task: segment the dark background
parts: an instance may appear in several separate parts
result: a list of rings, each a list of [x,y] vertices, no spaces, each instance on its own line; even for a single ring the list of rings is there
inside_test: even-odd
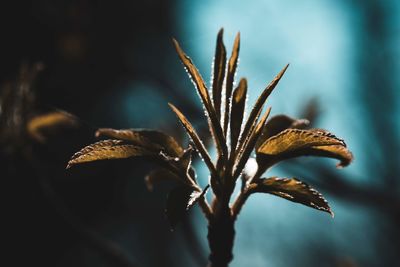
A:
[[[211,61],[215,35],[220,26],[228,27],[227,47],[229,52],[232,37],[237,30],[243,31],[244,52],[243,63],[250,80],[254,77],[266,83],[292,55],[280,43],[285,35],[297,36],[295,41],[312,40],[305,49],[314,50],[311,44],[319,42],[320,36],[299,34],[299,20],[282,27],[283,21],[273,21],[269,15],[280,16],[290,11],[305,19],[319,12],[315,1],[305,1],[310,13],[302,13],[304,9],[285,2],[288,10],[276,10],[274,0],[265,5],[217,2],[221,4],[153,0],[149,1],[10,1],[0,4],[0,83],[4,86],[16,79],[23,64],[43,63],[44,67],[33,84],[36,100],[26,114],[32,116],[57,109],[65,110],[79,118],[80,126],[51,136],[44,145],[22,136],[4,134],[16,125],[2,124],[1,156],[3,197],[4,244],[6,248],[2,266],[40,265],[45,266],[205,266],[208,251],[205,236],[206,227],[198,209],[175,231],[171,232],[164,217],[164,201],[170,185],[162,185],[150,194],[146,189],[143,178],[153,165],[143,161],[124,161],[90,164],[65,171],[65,165],[71,155],[85,145],[95,141],[94,132],[98,127],[129,128],[150,127],[164,130],[186,143],[184,135],[165,103],[172,102],[179,106],[201,131],[205,125],[195,93],[173,50],[170,37],[177,37],[194,58],[207,81],[209,76],[204,71]],[[332,202],[337,217],[333,220],[326,216],[270,197],[251,200],[238,223],[234,266],[395,266],[399,264],[400,234],[399,164],[400,160],[399,89],[399,8],[395,1],[328,1],[331,5],[345,10],[350,22],[344,39],[352,44],[351,54],[346,54],[348,65],[330,65],[333,71],[345,67],[351,80],[344,89],[339,79],[328,82],[332,89],[340,91],[347,102],[341,103],[319,87],[331,73],[314,75],[312,66],[301,65],[301,58],[289,59],[294,66],[276,103],[285,107],[275,109],[299,117],[302,109],[314,95],[319,96],[326,113],[319,116],[316,126],[332,127],[348,140],[357,160],[356,167],[347,172],[336,171],[331,161],[296,161],[281,167],[279,174],[300,177],[313,184]],[[269,61],[271,65],[260,67],[258,72],[247,69],[245,60],[252,43],[261,43],[263,50],[254,52],[256,60]],[[266,16],[258,20],[250,13],[241,21],[234,12],[262,9]],[[302,82],[315,89],[304,88],[307,97],[301,98]],[[335,36],[324,36],[327,44],[335,42]],[[346,125],[345,131],[338,123],[330,121],[332,117]],[[297,42],[284,42],[286,47],[296,46]],[[312,73],[305,78],[295,76],[299,73]],[[242,28],[236,29],[237,21],[244,23]],[[338,16],[332,23],[340,22],[343,18]],[[202,12],[210,12],[208,17],[201,17]],[[261,36],[271,36],[267,43]],[[271,31],[262,30],[272,24]]]

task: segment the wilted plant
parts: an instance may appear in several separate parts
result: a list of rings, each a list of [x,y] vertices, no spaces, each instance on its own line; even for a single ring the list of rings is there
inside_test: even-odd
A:
[[[346,147],[344,141],[323,129],[305,129],[308,124],[308,120],[297,120],[284,115],[277,115],[266,121],[272,109],[268,108],[262,117],[261,113],[265,102],[289,66],[285,66],[260,95],[245,121],[244,118],[247,93],[247,81],[243,77],[234,90],[234,78],[237,66],[240,43],[240,34],[236,36],[232,53],[228,61],[223,41],[223,30],[218,33],[213,69],[212,97],[201,76],[189,57],[184,53],[176,40],[173,41],[180,59],[193,82],[201,99],[217,152],[217,158],[213,161],[202,141],[189,121],[174,105],[169,104],[191,139],[191,144],[185,149],[172,137],[164,133],[152,130],[132,129],[117,130],[111,129],[99,129],[95,136],[111,138],[85,147],[74,155],[69,162],[67,168],[76,164],[100,160],[144,157],[160,164],[161,168],[150,173],[145,179],[150,190],[155,183],[164,180],[176,181],[177,186],[169,193],[166,206],[166,215],[173,229],[191,207],[198,203],[208,221],[208,238],[210,249],[210,266],[227,266],[233,257],[232,252],[235,232],[234,224],[241,209],[248,197],[257,192],[268,193],[333,214],[328,204],[321,194],[303,182],[295,178],[260,178],[270,167],[284,160],[301,156],[320,156],[340,159],[339,167],[347,166],[352,161],[352,155]],[[202,189],[196,179],[196,173],[192,165],[192,153],[196,150],[210,171],[209,185]],[[241,190],[235,200],[230,202],[237,182],[240,177],[242,182]],[[213,193],[213,202],[209,205],[205,196],[210,186]],[[256,158],[250,157],[255,149]]]

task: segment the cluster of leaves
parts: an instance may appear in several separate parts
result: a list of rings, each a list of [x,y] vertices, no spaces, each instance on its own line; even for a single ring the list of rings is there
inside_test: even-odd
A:
[[[261,116],[265,102],[284,74],[288,65],[283,68],[261,93],[246,119],[245,115],[247,92],[247,80],[243,77],[234,89],[234,78],[236,71],[240,46],[240,35],[236,35],[232,53],[228,60],[223,40],[223,30],[218,33],[213,69],[212,90],[210,92],[196,67],[174,39],[174,44],[180,59],[193,82],[202,102],[209,126],[217,151],[217,158],[213,160],[195,129],[179,109],[173,105],[169,104],[191,139],[190,145],[185,149],[172,137],[159,131],[138,129],[115,130],[111,129],[99,129],[95,136],[110,138],[85,147],[74,155],[69,162],[67,168],[80,163],[100,160],[143,157],[160,164],[162,168],[151,172],[145,179],[150,190],[157,181],[168,180],[177,182],[178,186],[169,193],[166,212],[172,228],[194,204],[199,203],[207,218],[213,217],[214,209],[208,205],[205,195],[209,186],[201,188],[196,179],[196,173],[192,166],[192,153],[196,150],[210,171],[210,186],[216,199],[229,203],[238,179],[242,178],[242,188],[239,195],[230,207],[232,217],[236,218],[248,196],[257,192],[268,193],[333,214],[328,204],[320,194],[308,185],[295,178],[260,178],[270,167],[284,160],[301,156],[319,156],[340,159],[339,167],[347,166],[352,161],[352,155],[343,141],[324,129],[306,129],[309,121],[295,119],[282,115],[275,116],[268,120],[270,108]],[[245,163],[253,163],[254,168],[249,170]],[[257,157],[251,157],[254,150]]]

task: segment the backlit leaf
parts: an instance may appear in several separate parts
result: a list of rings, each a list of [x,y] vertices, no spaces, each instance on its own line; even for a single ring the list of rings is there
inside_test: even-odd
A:
[[[263,129],[263,131],[260,137],[257,142],[256,146],[256,150],[262,144],[269,138],[277,134],[286,129],[291,128],[301,129],[304,128],[309,125],[309,121],[305,119],[295,119],[285,115],[277,115],[269,119]]]
[[[336,166],[339,168],[345,167],[349,165],[352,161],[353,160],[353,156],[352,154],[346,147],[337,145],[333,145],[331,146],[317,146],[306,149],[301,153],[304,155],[315,156],[333,158],[340,160],[340,161]]]
[[[284,198],[293,202],[300,203],[307,206],[323,211],[330,213],[333,218],[334,215],[328,203],[319,192],[314,189],[305,183],[295,178],[278,178],[274,177],[272,178],[264,179],[260,179],[256,181],[249,185],[250,192],[259,192],[272,194],[280,197]]]
[[[243,120],[244,113],[246,100],[247,96],[247,80],[243,78],[240,81],[238,86],[235,90],[233,94],[232,103],[231,120],[230,124],[231,134],[231,148],[233,152],[236,148],[239,137]]]
[[[270,83],[264,90],[258,98],[244,126],[244,128],[241,136],[239,140],[238,147],[242,148],[244,144],[250,135],[252,131],[254,126],[257,122],[257,120],[265,102],[270,94],[271,94],[273,90],[279,82],[282,77],[287,69],[289,65],[288,63]]]
[[[185,129],[189,136],[192,140],[196,149],[199,153],[202,158],[213,175],[216,175],[216,171],[214,166],[208,153],[203,143],[197,134],[195,130],[191,124],[186,118],[174,105],[169,103],[169,105],[176,115]]]
[[[145,156],[155,156],[154,152],[150,151],[138,146],[134,145],[127,144],[121,140],[104,140],[87,146],[78,152],[74,154],[68,163],[67,169],[76,164],[95,161],[111,159],[120,159],[132,157]]]
[[[150,150],[164,151],[170,156],[175,157],[180,157],[183,153],[183,149],[177,142],[174,138],[164,133],[157,131],[153,130],[141,129],[124,129],[118,130],[107,128],[101,128],[96,131],[96,137],[104,137],[102,136],[128,141],[135,145],[143,147]]]
[[[176,40],[173,40],[175,47],[181,61],[184,65],[198,92],[205,108],[206,113],[209,119],[210,131],[213,137],[217,147],[217,150],[220,156],[227,156],[227,149],[225,137],[219,120],[213,105],[207,88],[202,77],[197,69],[190,59],[183,51]]]
[[[231,99],[233,87],[234,78],[236,73],[238,59],[240,47],[240,34],[239,32],[236,36],[233,47],[230,59],[229,60],[227,70],[225,86],[225,100],[224,121],[224,125],[223,130],[226,137],[227,133],[227,132],[230,115]]]
[[[225,75],[226,61],[226,50],[223,41],[223,29],[221,29],[218,34],[213,65],[213,77],[212,88],[214,105],[216,113],[218,119],[221,118],[221,107],[222,89]]]
[[[338,145],[345,146],[345,144],[342,140],[338,138],[326,131],[318,130],[309,130],[291,129],[287,129],[276,135],[268,139],[258,148],[257,153],[267,155],[277,155],[285,153],[315,146]]]
[[[269,107],[261,119],[258,123],[245,146],[238,158],[238,162],[235,169],[233,176],[235,179],[239,176],[241,171],[242,171],[252,152],[256,143],[256,142],[260,135],[271,110]]]

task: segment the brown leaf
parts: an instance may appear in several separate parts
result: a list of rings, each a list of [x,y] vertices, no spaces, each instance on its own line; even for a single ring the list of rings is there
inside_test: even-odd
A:
[[[173,41],[177,52],[181,61],[184,65],[198,92],[205,108],[206,113],[209,119],[210,131],[213,137],[217,147],[217,150],[220,156],[227,156],[227,149],[225,137],[215,110],[212,104],[209,93],[204,81],[199,72],[192,62],[190,58],[185,54],[179,45],[179,43],[174,39]]]
[[[154,152],[145,149],[134,145],[130,145],[125,142],[121,140],[104,140],[87,146],[78,152],[74,154],[68,163],[67,169],[76,164],[95,161],[110,159],[120,159],[132,157],[145,156],[155,156]]]
[[[224,120],[224,124],[223,131],[226,137],[227,134],[228,126],[230,115],[231,99],[233,87],[234,77],[236,73],[238,59],[240,47],[240,34],[239,32],[236,36],[233,47],[232,51],[231,56],[228,63],[226,79],[225,88],[225,101]]]
[[[213,66],[213,78],[212,87],[214,106],[218,120],[221,118],[221,107],[222,89],[225,75],[226,61],[226,50],[223,41],[223,29],[221,29],[218,34],[216,46],[214,59]]]
[[[346,147],[337,145],[333,145],[329,146],[317,146],[306,149],[300,153],[304,155],[315,156],[332,158],[337,159],[340,161],[336,166],[338,168],[342,168],[347,166],[351,163],[353,159],[353,155],[352,154]]]
[[[314,189],[305,183],[295,178],[278,178],[274,177],[272,178],[264,179],[260,179],[256,181],[249,185],[248,189],[250,193],[256,192],[267,193],[275,195],[284,198],[293,202],[300,203],[307,206],[323,211],[328,212],[333,217],[334,215],[328,203],[319,192]]]
[[[237,164],[233,175],[234,179],[238,179],[237,178],[240,174],[245,166],[245,165],[249,158],[251,153],[253,150],[257,140],[258,139],[260,135],[271,110],[270,106],[261,119],[258,123],[244,147],[243,150],[239,155]]]
[[[286,129],[291,128],[302,129],[309,125],[309,121],[305,119],[295,119],[285,115],[276,115],[269,119],[264,127],[261,135],[257,142],[256,147],[256,149],[258,149],[260,145],[264,143],[267,139],[277,134]]]
[[[46,133],[56,130],[63,127],[74,127],[78,125],[78,120],[72,115],[65,112],[55,111],[57,112],[51,112],[44,114],[36,116],[29,120],[27,124],[27,130],[29,135],[34,139],[39,142],[46,142]]]
[[[169,105],[178,118],[185,129],[189,136],[192,140],[196,149],[199,153],[200,155],[203,159],[210,171],[213,175],[216,175],[216,170],[214,165],[203,143],[197,134],[195,130],[191,124],[186,118],[173,104],[169,103]]]
[[[191,187],[185,186],[178,186],[171,190],[167,197],[165,212],[167,218],[170,224],[171,230],[174,230],[177,224],[183,219],[187,212],[188,208],[188,204],[191,199],[191,195],[196,192]]]
[[[131,142],[132,144],[151,150],[164,151],[170,156],[174,157],[178,157],[182,155],[184,150],[177,142],[174,138],[162,132],[157,131],[153,130],[139,129],[124,129],[118,130],[107,128],[101,128],[96,131],[96,137],[104,137],[119,139]]]
[[[298,150],[315,146],[338,145],[345,146],[345,143],[340,139],[336,137],[328,132],[319,130],[309,130],[291,129],[287,129],[276,135],[268,139],[258,148],[257,153],[267,155],[279,155],[285,153],[289,153]]]
[[[279,82],[282,77],[287,69],[289,65],[288,63],[270,83],[258,98],[244,126],[241,137],[240,137],[238,145],[239,148],[242,148],[244,144],[250,135],[252,131],[254,126],[257,122],[257,120],[265,102],[268,97]]]
[[[231,120],[230,124],[231,134],[231,150],[233,153],[236,149],[236,146],[238,141],[243,121],[245,106],[247,95],[247,80],[243,78],[240,81],[238,87],[234,90],[232,102]]]
[[[343,141],[326,130],[318,129],[303,130],[297,129],[288,129],[268,139],[256,150],[257,154],[257,161],[259,165],[259,174],[261,174],[271,166],[283,160],[301,156],[324,156],[338,158],[345,163],[347,162],[347,158],[351,157],[351,153],[347,150],[346,145]],[[328,146],[342,147],[343,149],[335,148],[327,149]]]

